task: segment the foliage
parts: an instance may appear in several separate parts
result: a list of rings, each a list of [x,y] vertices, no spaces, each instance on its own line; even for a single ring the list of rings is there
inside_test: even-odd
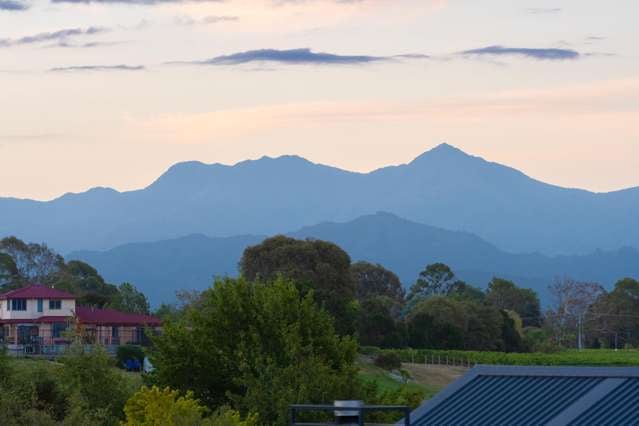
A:
[[[19,286],[22,281],[31,281],[40,282],[44,284],[50,284],[55,278],[57,273],[61,270],[64,265],[64,258],[50,249],[44,244],[26,243],[15,237],[7,237],[0,240],[0,252],[12,257],[13,265],[3,262],[13,268],[11,272],[16,272],[14,286]]]
[[[418,304],[411,312],[406,320],[409,346],[414,347],[447,348],[453,348],[462,349],[464,345],[465,312],[462,302],[439,296],[428,299]]]
[[[546,315],[547,326],[552,330],[553,337],[558,344],[565,347],[574,347],[577,339],[579,324],[587,314],[589,309],[606,293],[602,286],[596,283],[579,282],[567,277],[555,279],[554,283],[550,287],[550,292],[553,297],[553,303]]]
[[[551,353],[536,352],[532,353],[514,353],[478,351],[443,350],[421,349],[397,349],[395,350],[384,350],[384,352],[393,352],[399,355],[403,362],[409,362],[413,360],[417,362],[423,362],[428,358],[428,362],[458,364],[515,365],[564,366],[639,366],[639,350],[602,350],[589,349],[580,351],[576,350],[567,350]]]
[[[590,307],[584,316],[585,318],[587,332],[590,336],[593,344],[601,345],[603,341],[607,347],[614,348],[639,345],[639,336],[636,332],[639,328],[639,281],[631,278],[626,278],[617,282],[613,290],[609,293],[602,293],[598,295],[597,299]]]
[[[392,352],[383,352],[375,357],[374,362],[375,365],[386,370],[397,370],[401,368],[401,359],[396,353]]]
[[[501,310],[507,310],[516,312],[521,318],[524,326],[540,326],[542,321],[540,303],[538,296],[533,290],[529,289],[521,288],[511,281],[495,277],[488,285],[488,291],[486,295],[486,302]]]
[[[256,426],[259,424],[257,415],[253,414],[247,416],[245,420],[241,420],[240,413],[227,407],[221,407],[208,419],[206,424],[212,426]]]
[[[185,392],[190,390],[210,408],[231,404],[245,413],[254,412],[258,414],[261,422],[268,424],[286,424],[287,406],[292,403],[321,403],[348,396],[355,385],[356,370],[354,363],[356,344],[352,339],[335,335],[331,317],[314,304],[312,291],[302,298],[295,284],[280,278],[271,283],[249,282],[241,278],[218,280],[212,288],[203,293],[201,308],[187,312],[189,327],[183,323],[167,324],[162,335],[154,338],[155,350],[151,359],[156,368],[153,378],[155,383]]]
[[[449,266],[442,263],[428,264],[425,269],[421,271],[417,280],[410,290],[409,298],[417,298],[422,299],[430,296],[439,295],[446,295],[450,290],[454,283],[455,275]]]
[[[354,331],[356,312],[354,301],[356,290],[350,271],[350,257],[346,252],[333,243],[317,240],[298,240],[284,236],[276,236],[265,240],[261,244],[247,248],[240,261],[240,269],[242,276],[251,281],[258,279],[266,282],[270,282],[281,276],[296,283],[302,295],[313,289],[316,302],[328,311],[336,320],[336,329],[341,334],[348,334]]]
[[[130,283],[122,283],[118,288],[118,292],[110,303],[111,308],[124,312],[144,314],[149,314],[149,304],[145,295],[139,291],[138,291],[136,287]]]
[[[137,359],[141,364],[145,357],[144,349],[138,345],[129,344],[125,345],[118,346],[116,354],[117,366],[122,368],[126,361],[130,359]]]
[[[485,293],[481,289],[468,284],[463,281],[458,280],[453,283],[447,292],[447,296],[461,301],[471,301],[480,303],[484,301],[486,297]]]
[[[187,426],[204,424],[204,417],[208,410],[194,398],[191,391],[182,396],[178,392],[167,387],[163,389],[154,386],[150,388],[144,387],[133,395],[126,403],[124,410],[126,420],[122,425],[131,426],[149,426],[162,425]]]
[[[360,344],[367,345],[385,347],[399,347],[403,345],[404,337],[402,323],[397,321],[393,312],[396,306],[396,302],[385,296],[378,296],[366,299],[361,302],[360,311],[357,322],[357,330]]]
[[[75,397],[78,404],[86,412],[104,417],[105,423],[116,423],[122,416],[124,404],[133,390],[128,388],[122,381],[120,376],[113,368],[113,361],[101,347],[95,346],[93,351],[87,353],[82,346],[72,345],[63,359],[64,366],[61,372],[64,385],[69,395]]]
[[[380,265],[367,262],[359,261],[350,266],[350,271],[356,286],[356,296],[359,301],[362,302],[371,298],[382,296],[386,297],[400,305],[404,302],[405,292],[399,279],[396,274]]]

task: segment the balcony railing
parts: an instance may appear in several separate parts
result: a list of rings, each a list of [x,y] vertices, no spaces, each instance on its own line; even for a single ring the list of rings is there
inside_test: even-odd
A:
[[[347,407],[331,405],[323,405],[298,404],[289,406],[290,418],[290,426],[317,426],[334,425],[339,423],[320,423],[298,422],[297,418],[300,412],[333,412],[338,411],[342,412],[347,411],[353,413],[353,417],[357,417],[356,423],[360,426],[365,425],[365,414],[373,412],[401,412],[404,414],[403,423],[406,426],[410,426],[410,407],[399,405],[365,405],[354,407]]]

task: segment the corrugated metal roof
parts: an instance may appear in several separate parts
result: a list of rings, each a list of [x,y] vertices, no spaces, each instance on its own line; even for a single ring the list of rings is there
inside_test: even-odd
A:
[[[639,425],[639,379],[635,378],[630,378],[625,380],[617,387],[594,404],[575,419],[570,425],[598,426],[601,425]]]
[[[76,297],[72,294],[39,284],[33,284],[28,286],[9,291],[0,295],[0,300],[16,298],[20,298],[33,299],[37,298],[50,299],[75,299]]]
[[[571,425],[639,425],[639,368],[516,367],[478,366],[411,414],[411,424],[420,426],[445,425],[461,426],[468,425],[512,426]]]

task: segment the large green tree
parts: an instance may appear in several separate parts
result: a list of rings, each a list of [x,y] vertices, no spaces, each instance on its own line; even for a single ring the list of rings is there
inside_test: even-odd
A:
[[[152,362],[156,368],[154,379],[156,383],[183,391],[191,390],[212,409],[229,403],[245,413],[257,412],[262,424],[287,424],[287,406],[292,403],[328,403],[335,399],[351,397],[356,384],[356,370],[354,366],[357,344],[350,337],[338,337],[334,330],[333,321],[329,314],[314,303],[312,291],[302,297],[295,284],[280,277],[267,284],[260,281],[250,282],[244,278],[220,280],[202,294],[199,309],[187,310],[188,321],[166,325],[162,336],[156,337]]]
[[[0,240],[0,253],[10,256],[17,271],[17,275],[18,281],[23,282],[28,281],[49,284],[55,281],[57,275],[64,266],[64,258],[49,248],[44,244],[27,243],[15,237],[7,237]]]
[[[294,281],[303,295],[312,289],[318,304],[323,307],[336,318],[336,327],[339,333],[345,334],[353,331],[356,315],[355,295],[356,291],[355,283],[350,272],[351,261],[349,255],[337,245],[329,242],[317,240],[299,240],[283,236],[275,236],[264,241],[260,244],[246,249],[240,261],[241,275],[250,280],[274,281],[278,276]]]
[[[590,340],[594,338],[607,343],[609,347],[639,346],[639,281],[632,278],[624,278],[616,283],[614,289],[609,293],[601,293],[597,299],[589,308],[584,317],[587,333],[586,337]]]
[[[420,299],[437,295],[446,295],[455,281],[455,274],[448,265],[441,263],[428,264],[425,269],[421,271],[418,278],[415,283],[411,288],[409,296],[411,298],[416,298]]]
[[[361,261],[350,266],[351,274],[356,285],[356,297],[360,302],[372,297],[383,296],[391,299],[400,304],[404,301],[405,292],[399,279],[395,273],[385,268],[382,265]]]
[[[522,288],[518,287],[514,282],[496,277],[489,283],[486,298],[486,302],[499,309],[515,311],[521,318],[525,326],[540,326],[542,322],[540,303],[538,296],[532,289]]]
[[[145,314],[149,314],[149,304],[145,295],[139,291],[137,289],[132,283],[122,283],[118,288],[117,294],[114,296],[113,300],[109,305],[110,307],[123,312]]]

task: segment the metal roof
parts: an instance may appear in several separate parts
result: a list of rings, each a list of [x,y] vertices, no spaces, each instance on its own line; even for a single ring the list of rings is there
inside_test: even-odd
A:
[[[478,366],[418,408],[410,415],[411,425],[427,426],[436,425],[440,426],[453,425],[519,426],[602,425],[639,425],[639,368],[548,367]]]
[[[54,288],[39,284],[31,284],[31,285],[9,291],[0,295],[0,300],[19,298],[32,299],[42,298],[43,299],[75,299],[76,297],[70,293],[58,290]]]

